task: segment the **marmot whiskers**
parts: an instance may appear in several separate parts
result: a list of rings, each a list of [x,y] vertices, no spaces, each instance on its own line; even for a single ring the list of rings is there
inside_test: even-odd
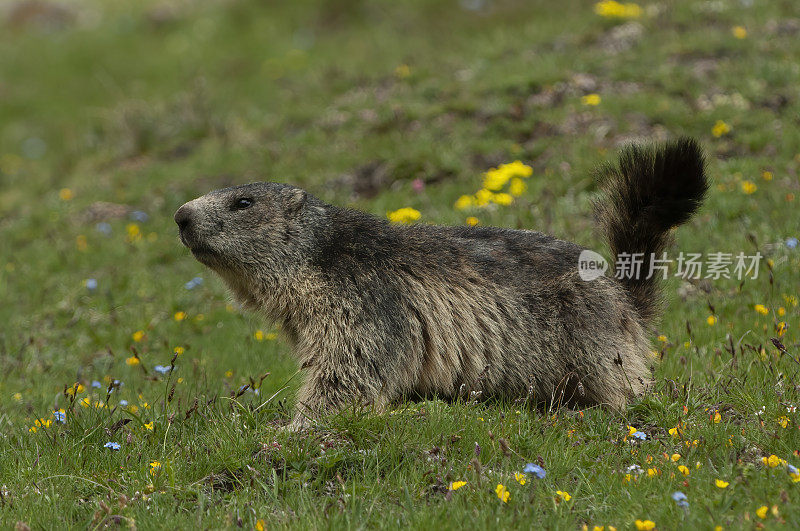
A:
[[[598,217],[614,255],[640,253],[643,260],[639,277],[619,279],[604,275],[590,281],[581,280],[578,263],[582,247],[538,232],[487,227],[456,227],[425,225],[396,225],[371,215],[326,204],[294,186],[272,183],[255,183],[213,191],[182,206],[174,215],[183,242],[198,260],[220,274],[242,306],[259,311],[282,327],[306,373],[293,426],[303,426],[305,420],[355,404],[369,404],[379,411],[404,396],[454,397],[463,391],[508,398],[529,397],[538,403],[606,406],[618,410],[645,391],[650,381],[648,328],[660,312],[658,274],[648,277],[651,256],[663,253],[672,227],[686,222],[701,205],[708,186],[701,149],[694,140],[683,139],[658,147],[631,146],[622,152],[618,164],[605,167],[604,199],[597,204]]]

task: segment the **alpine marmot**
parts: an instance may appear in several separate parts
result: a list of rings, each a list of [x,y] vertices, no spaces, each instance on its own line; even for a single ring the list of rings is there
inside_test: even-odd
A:
[[[630,278],[603,275],[591,281],[583,280],[578,267],[582,246],[534,231],[474,226],[397,225],[365,213],[326,204],[296,186],[274,183],[254,183],[213,191],[181,206],[175,215],[182,241],[199,261],[220,275],[243,307],[261,312],[270,320],[279,324],[307,375],[299,393],[293,427],[303,427],[307,421],[354,404],[369,405],[380,411],[403,397],[455,398],[463,393],[480,392],[483,397],[529,398],[538,404],[603,405],[618,410],[645,391],[650,382],[648,329],[660,313],[659,275],[648,275],[651,258],[664,252],[672,228],[687,221],[701,205],[708,187],[702,151],[692,139],[682,139],[659,146],[630,146],[623,151],[617,164],[604,166],[604,196],[597,204],[598,221],[608,239],[613,259],[622,254],[642,257],[641,274]]]

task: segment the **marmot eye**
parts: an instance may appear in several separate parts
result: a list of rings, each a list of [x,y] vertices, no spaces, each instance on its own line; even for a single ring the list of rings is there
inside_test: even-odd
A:
[[[238,210],[249,208],[253,204],[253,200],[249,198],[241,198],[236,200],[235,200],[233,205],[233,209]]]

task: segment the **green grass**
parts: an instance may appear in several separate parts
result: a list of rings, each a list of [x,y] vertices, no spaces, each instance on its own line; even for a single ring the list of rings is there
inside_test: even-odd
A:
[[[799,405],[800,251],[783,243],[798,234],[800,135],[798,102],[800,31],[794,2],[646,2],[636,23],[599,18],[589,2],[490,2],[480,11],[465,10],[457,1],[307,1],[268,6],[252,0],[168,3],[87,1],[68,3],[78,17],[59,30],[19,24],[0,33],[0,528],[24,521],[33,528],[200,527],[330,528],[576,528],[599,525],[633,528],[635,520],[653,520],[660,529],[800,527],[800,489],[782,465],[770,469],[761,459],[772,454],[800,467],[800,417],[786,408]],[[673,138],[684,134],[700,138],[708,152],[714,186],[701,215],[677,232],[677,252],[761,252],[765,257],[758,279],[670,280],[668,309],[652,340],[660,354],[654,391],[620,415],[597,409],[540,411],[525,404],[428,402],[401,404],[393,415],[348,411],[299,436],[276,430],[289,419],[297,368],[287,346],[269,337],[270,325],[229,307],[222,283],[191,258],[177,240],[171,213],[185,201],[223,185],[271,179],[300,185],[326,200],[380,214],[408,205],[422,211],[422,222],[460,224],[471,214],[487,225],[534,228],[602,250],[590,213],[596,185],[590,171],[630,138]],[[464,212],[453,208],[456,198],[479,189],[484,170],[518,158],[535,168],[526,192],[509,207]],[[513,478],[529,461],[543,465],[548,475],[521,485]],[[52,420],[54,409],[65,409],[66,422],[29,430],[39,418]],[[779,321],[785,321],[784,354],[772,344]],[[176,347],[185,349],[167,376],[153,370],[169,363]],[[681,509],[670,497],[677,490],[688,495],[689,509]],[[628,425],[647,433],[646,442],[631,442]],[[731,127],[721,138],[710,133],[719,119]],[[599,93],[599,106],[582,105],[581,96]],[[499,483],[511,492],[506,504],[494,492]],[[85,388],[73,399],[64,390],[77,382]],[[734,38],[732,27],[746,26],[746,39]],[[106,389],[114,378],[125,384],[108,396]],[[191,290],[183,285],[198,275],[205,281]],[[743,193],[745,180],[757,185],[754,194]],[[467,481],[466,486],[448,493],[452,481]],[[570,501],[557,500],[556,490],[569,492]],[[134,210],[147,213],[147,221],[132,219]],[[121,444],[118,452],[103,447],[110,440]],[[644,471],[625,478],[632,464]]]

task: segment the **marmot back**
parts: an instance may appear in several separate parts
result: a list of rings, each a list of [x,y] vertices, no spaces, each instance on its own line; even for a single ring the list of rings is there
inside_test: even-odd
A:
[[[378,411],[404,396],[435,396],[447,398],[474,391],[490,396],[513,398],[528,396],[537,403],[607,406],[618,410],[645,391],[650,381],[646,327],[657,314],[659,292],[656,277],[618,280],[605,275],[590,281],[581,280],[577,266],[582,247],[537,232],[484,227],[449,227],[426,225],[394,225],[374,216],[325,204],[297,187],[273,183],[256,183],[215,191],[183,205],[175,214],[181,238],[197,259],[220,274],[240,303],[280,323],[307,375],[299,394],[295,428],[315,417],[355,403],[374,406]],[[598,212],[614,253],[644,253],[645,261],[665,248],[670,227],[688,220],[701,203],[707,187],[701,150],[694,141],[685,139],[657,148],[632,147],[623,153],[619,166],[607,167],[606,201],[599,203]]]

